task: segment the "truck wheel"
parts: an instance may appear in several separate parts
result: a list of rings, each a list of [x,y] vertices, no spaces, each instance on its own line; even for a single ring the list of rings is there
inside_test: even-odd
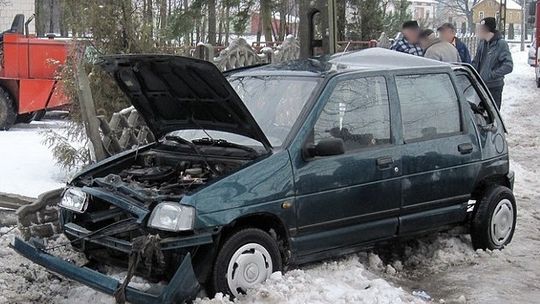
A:
[[[15,105],[11,97],[7,91],[0,86],[0,130],[7,130],[15,123],[17,116]]]
[[[235,297],[246,292],[248,288],[267,280],[273,272],[282,270],[282,261],[279,249],[276,241],[267,233],[259,229],[251,228],[247,228],[235,233],[224,242],[216,257],[210,282],[211,291],[215,293],[219,292]]]
[[[515,200],[513,193],[509,188],[502,186],[495,186],[490,188],[486,191],[477,208],[472,221],[471,230],[471,234],[472,244],[475,250],[478,249],[500,250],[511,241],[515,230],[517,212]]]

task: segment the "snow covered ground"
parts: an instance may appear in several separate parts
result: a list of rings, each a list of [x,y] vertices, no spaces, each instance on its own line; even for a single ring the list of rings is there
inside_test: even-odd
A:
[[[31,197],[36,197],[43,192],[60,187],[65,183],[66,175],[55,163],[52,157],[52,154],[46,146],[41,144],[43,139],[43,135],[41,131],[53,129],[57,130],[62,129],[64,124],[58,121],[45,120],[38,122],[33,122],[30,124],[17,124],[7,132],[0,132],[0,192],[9,193],[14,193]]]
[[[508,78],[504,94],[503,113],[509,132],[508,138],[512,161],[512,167],[516,172],[515,192],[518,203],[518,226],[512,243],[503,251],[489,252],[473,251],[470,245],[470,237],[453,232],[430,236],[409,242],[310,265],[282,274],[277,273],[267,282],[244,297],[237,299],[237,303],[422,303],[421,298],[431,297],[437,303],[537,303],[540,298],[540,209],[537,205],[540,199],[540,160],[539,147],[540,115],[537,111],[540,90],[536,89],[532,69],[526,65],[527,52],[514,52],[515,70]],[[67,281],[20,257],[6,246],[17,230],[9,232],[5,226],[0,231],[0,303],[113,303],[112,299],[81,285]],[[0,192],[11,192],[34,196],[43,191],[57,187],[65,178],[65,174],[53,164],[50,152],[40,144],[41,138],[37,131],[41,128],[62,128],[62,123],[46,121],[25,126],[16,126],[12,131],[0,133],[0,146],[3,152],[0,158]],[[215,299],[199,298],[195,303],[231,303],[228,299],[218,295]],[[62,247],[54,253],[82,262],[82,258]],[[16,163],[22,155],[26,155],[25,163]],[[113,271],[115,276],[122,277],[122,273]],[[137,285],[145,283],[137,279]],[[62,239],[52,241],[60,243]]]

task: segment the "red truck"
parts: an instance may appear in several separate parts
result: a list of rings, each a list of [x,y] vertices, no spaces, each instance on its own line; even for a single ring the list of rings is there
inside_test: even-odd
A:
[[[529,23],[533,25],[535,30],[531,45],[529,51],[529,64],[535,67],[535,76],[537,87],[540,88],[540,0],[530,2],[529,10]]]
[[[33,16],[26,21],[24,15],[20,14],[15,17],[11,28],[0,35],[0,130],[7,130],[16,122],[29,122],[34,119],[39,119],[47,109],[61,108],[69,102],[63,93],[57,75],[58,67],[66,62],[68,44],[67,40],[56,39],[52,36],[45,38],[38,38],[28,34],[28,24],[32,21]]]

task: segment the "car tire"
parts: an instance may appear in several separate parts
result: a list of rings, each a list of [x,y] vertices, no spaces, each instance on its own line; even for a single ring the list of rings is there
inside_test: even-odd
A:
[[[514,196],[512,192],[509,188],[502,186],[495,186],[487,189],[477,207],[472,220],[471,227],[471,234],[472,244],[474,249],[492,250],[499,249],[503,249],[507,244],[511,242],[514,232],[516,223],[517,213],[516,205]]]
[[[540,78],[537,78],[536,82],[537,88],[540,88]]]
[[[234,298],[240,294],[245,293],[246,289],[256,284],[263,282],[268,279],[271,273],[282,270],[282,260],[278,245],[275,239],[263,230],[252,228],[246,228],[231,235],[223,244],[217,254],[214,264],[209,286],[209,291],[213,294],[220,292],[229,295]]]
[[[0,86],[0,130],[8,130],[15,123],[17,116],[15,104],[7,91]]]

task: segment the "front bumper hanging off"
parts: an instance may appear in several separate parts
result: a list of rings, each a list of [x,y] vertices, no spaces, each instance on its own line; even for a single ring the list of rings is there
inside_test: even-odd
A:
[[[10,246],[21,255],[34,262],[54,272],[88,286],[96,290],[110,295],[114,295],[122,283],[106,275],[86,267],[81,267],[43,251],[17,237],[16,237]],[[192,266],[190,253],[187,253],[178,269],[169,283],[160,294],[152,294],[128,286],[125,290],[125,297],[128,302],[137,304],[162,303],[182,303],[195,297],[200,287]]]

